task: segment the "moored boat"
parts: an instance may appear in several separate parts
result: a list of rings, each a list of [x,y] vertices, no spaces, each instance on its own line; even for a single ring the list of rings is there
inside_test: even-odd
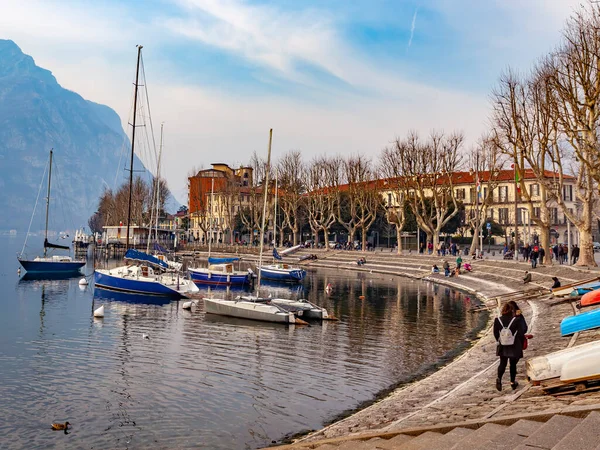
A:
[[[232,263],[218,263],[214,264],[209,264],[208,268],[189,268],[188,272],[191,278],[196,284],[207,285],[227,285],[242,286],[250,283],[251,280],[249,272],[239,271],[234,271]]]
[[[566,317],[561,321],[561,334],[564,336],[573,334],[577,332],[588,330],[600,327],[600,309],[595,310],[572,316]]]
[[[306,319],[313,319],[322,320],[329,319],[329,315],[326,309],[315,304],[305,299],[294,300],[278,298],[273,298],[269,300],[273,303],[283,307],[287,306],[295,308],[302,311],[302,317]]]
[[[526,369],[527,377],[532,381],[540,381],[560,377],[562,370],[564,364],[572,358],[585,357],[600,352],[600,341],[596,341],[584,344],[554,352],[550,353],[546,355],[528,359],[526,363]]]
[[[285,263],[275,263],[275,264],[260,266],[259,268],[261,277],[269,280],[289,282],[300,282],[306,277],[306,271],[298,267],[294,267]]]
[[[206,313],[262,321],[271,322],[292,324],[296,323],[296,318],[293,312],[287,311],[275,304],[264,302],[243,300],[241,298],[233,300],[208,298],[203,299]]]

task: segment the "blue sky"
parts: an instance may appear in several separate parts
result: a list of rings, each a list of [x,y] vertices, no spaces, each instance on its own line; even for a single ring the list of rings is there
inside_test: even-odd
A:
[[[561,27],[578,0],[377,0],[365,1],[319,0],[305,1],[187,0],[103,1],[79,0],[3,0],[0,21],[0,38],[12,39],[41,66],[51,70],[64,87],[74,90],[86,98],[115,108],[125,124],[130,107],[136,44],[144,44],[144,58],[155,127],[165,122],[164,174],[177,198],[184,202],[187,173],[218,161],[236,165],[246,163],[254,150],[265,153],[269,128],[274,128],[274,158],[291,149],[301,149],[307,161],[316,155],[360,152],[375,158],[389,141],[413,128],[425,133],[432,129],[463,130],[471,143],[488,127],[489,93],[501,71],[508,66],[525,71],[542,55],[559,43]]]

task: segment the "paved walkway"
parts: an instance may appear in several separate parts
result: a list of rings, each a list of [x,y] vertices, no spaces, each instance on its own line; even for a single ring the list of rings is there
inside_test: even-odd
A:
[[[297,446],[317,443],[323,439],[377,432],[383,433],[436,424],[460,423],[469,420],[484,420],[514,414],[526,414],[558,409],[570,406],[600,404],[600,393],[594,392],[556,397],[543,394],[539,388],[529,385],[524,376],[525,359],[519,363],[518,373],[519,388],[513,392],[506,381],[502,392],[498,393],[495,388],[497,361],[493,336],[488,326],[471,348],[445,367],[424,379],[400,388],[386,398],[359,412],[299,440]],[[558,276],[564,284],[600,275],[600,271],[560,266],[540,267],[533,271],[533,281],[525,287],[522,282],[523,272],[531,267],[520,262],[486,259],[472,262],[474,269],[472,273],[450,278],[429,273],[433,263],[440,265],[440,258],[422,255],[418,257],[371,252],[366,254],[367,264],[357,268],[356,261],[361,252],[338,252],[318,252],[318,260],[308,263],[308,267],[324,267],[408,276],[448,284],[475,294],[492,305],[496,305],[495,297],[526,288],[551,286],[551,276]],[[561,319],[575,312],[572,303],[555,304],[557,299],[547,295],[520,303],[534,337],[525,355],[529,358],[597,339],[600,335],[598,331],[584,332],[574,338],[560,336],[559,326]],[[490,326],[496,313],[491,313]],[[446,258],[452,265],[453,259]]]

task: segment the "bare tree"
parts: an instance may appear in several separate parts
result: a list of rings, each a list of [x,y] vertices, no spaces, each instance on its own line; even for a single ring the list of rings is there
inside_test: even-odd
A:
[[[402,254],[402,244],[401,235],[406,219],[404,204],[409,194],[409,188],[406,180],[406,176],[402,169],[402,164],[398,153],[400,146],[396,145],[384,149],[380,157],[380,172],[384,179],[384,184],[383,189],[389,192],[389,196],[386,208],[386,215],[388,223],[395,227],[397,242],[397,253]]]
[[[251,186],[242,188],[238,197],[240,218],[244,226],[250,230],[256,230],[260,229],[262,225],[263,197],[263,192],[266,188],[268,196],[269,187],[264,186],[267,164],[266,160],[260,158],[256,152],[254,152],[249,165],[253,170],[253,178]],[[265,223],[269,220],[272,212],[272,208],[268,206]]]
[[[433,131],[427,142],[421,142],[418,135],[415,131],[411,131],[405,140],[397,139],[395,143],[398,157],[402,166],[402,172],[406,177],[409,194],[407,198],[419,227],[425,231],[430,241],[437,247],[441,230],[459,211],[458,204],[454,191],[454,173],[460,169],[461,159],[460,152],[464,139],[462,133],[456,132],[450,135]]]
[[[338,201],[337,191],[341,178],[341,159],[338,157],[326,158],[328,157],[319,157],[312,160],[305,168],[305,173],[304,178],[306,181],[307,192],[306,196],[306,203],[310,228],[315,236],[315,242],[318,242],[319,231],[324,233],[325,248],[329,252],[329,230],[336,220],[337,201]]]
[[[300,151],[288,151],[279,162],[277,170],[278,186],[278,205],[283,213],[283,220],[282,229],[287,226],[293,235],[293,244],[297,245],[299,241],[299,234],[301,225],[303,221],[302,212],[304,209],[302,207],[303,195],[306,190],[303,175],[305,172]]]

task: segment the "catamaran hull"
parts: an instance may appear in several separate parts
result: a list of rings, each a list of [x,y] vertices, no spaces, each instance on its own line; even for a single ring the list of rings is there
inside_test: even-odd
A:
[[[172,288],[154,280],[143,280],[112,275],[108,273],[110,271],[97,271],[94,272],[94,281],[96,287],[123,292],[170,297],[175,299],[185,297],[185,295]]]
[[[196,285],[230,285],[241,286],[249,283],[249,274],[246,273],[242,274],[223,274],[200,271],[192,269],[188,269],[190,277]]]
[[[280,270],[274,269],[260,268],[260,272],[261,278],[274,281],[287,282],[299,282],[303,280],[306,275],[306,271],[300,269],[286,270],[284,269]]]
[[[20,263],[27,272],[34,273],[77,273],[85,265],[85,261],[59,262],[46,261],[24,260],[19,259]]]
[[[271,306],[260,303],[217,299],[211,299],[205,298],[204,301],[205,312],[209,314],[214,314],[233,317],[261,321],[281,323],[295,323],[295,316],[290,312],[285,312],[277,311],[276,307]]]

